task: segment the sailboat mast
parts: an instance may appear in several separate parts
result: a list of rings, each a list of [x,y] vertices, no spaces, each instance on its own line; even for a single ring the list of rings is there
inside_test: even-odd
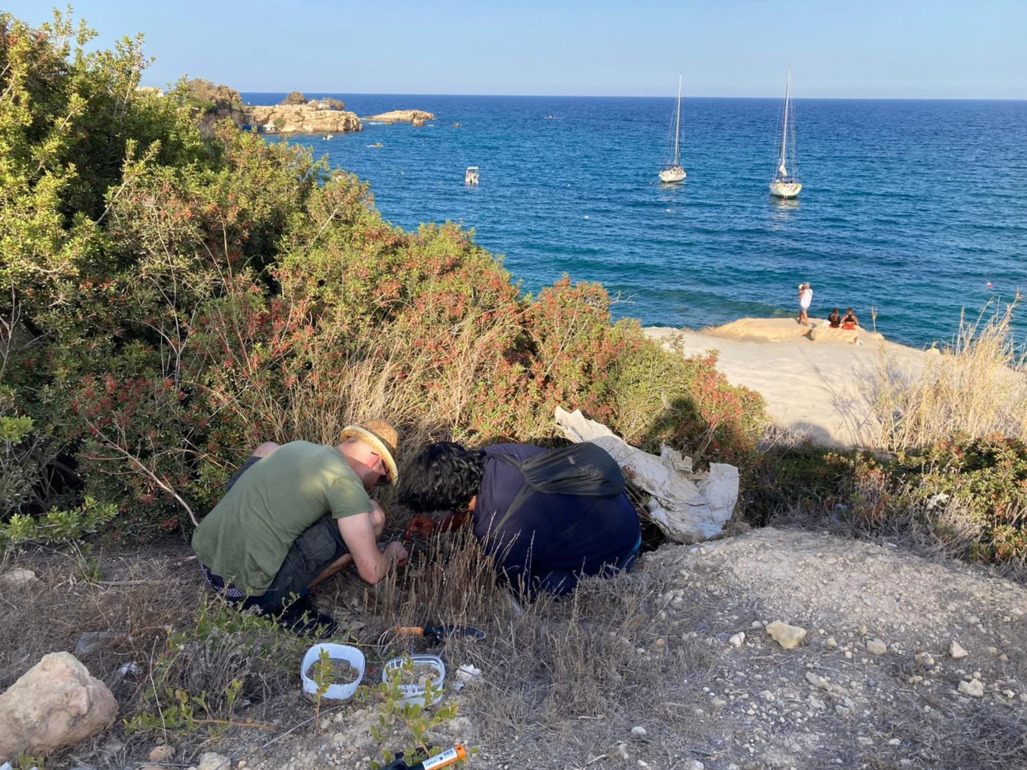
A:
[[[783,169],[787,172],[786,162],[787,158],[787,136],[790,88],[790,67],[789,65],[786,83],[786,90],[784,112],[784,118],[782,136],[782,140],[780,156],[779,169]]]
[[[674,164],[675,166],[679,165],[679,144],[680,132],[681,92],[682,76],[679,74],[679,84],[677,96],[677,113],[676,120],[675,141]]]

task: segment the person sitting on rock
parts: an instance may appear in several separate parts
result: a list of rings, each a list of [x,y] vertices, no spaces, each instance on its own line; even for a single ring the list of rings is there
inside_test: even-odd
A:
[[[828,318],[830,328],[840,328],[841,321],[841,317],[839,311],[836,306],[832,311]]]
[[[528,597],[542,592],[560,596],[574,591],[581,576],[608,576],[632,569],[642,541],[638,515],[626,495],[623,474],[611,456],[595,444],[583,444],[552,451],[524,444],[500,444],[472,451],[457,443],[441,442],[424,448],[405,471],[405,480],[397,495],[398,501],[420,514],[451,510],[439,523],[440,532],[470,522],[475,537],[495,559],[500,571],[516,592]],[[436,528],[431,518],[419,514],[412,519],[406,534],[430,535]]]
[[[855,330],[859,325],[858,319],[854,313],[853,308],[849,307],[846,315],[841,321],[843,329],[850,330]]]
[[[400,542],[393,542],[380,551],[377,545],[385,524],[385,510],[368,496],[379,486],[398,480],[394,456],[398,438],[395,429],[386,422],[373,421],[344,428],[337,447],[298,441],[261,444],[228,482],[226,495],[200,523],[191,542],[209,585],[239,609],[255,607],[293,630],[320,637],[329,636],[337,629],[333,619],[314,610],[308,591],[353,562],[364,581],[377,584],[396,565],[404,564],[408,554]]]

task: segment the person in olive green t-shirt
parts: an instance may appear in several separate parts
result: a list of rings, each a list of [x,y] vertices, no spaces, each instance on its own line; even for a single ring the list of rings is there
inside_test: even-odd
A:
[[[339,446],[325,446],[297,440],[280,446],[270,442],[260,445],[228,484],[227,494],[201,522],[191,542],[210,585],[232,602],[283,617],[290,625],[306,632],[319,622],[330,633],[335,627],[333,619],[315,612],[307,596],[309,589],[353,563],[363,579],[374,585],[394,566],[406,562],[407,552],[398,541],[379,549],[377,543],[385,524],[385,511],[368,496],[379,485],[395,482],[398,474],[394,458],[397,435],[387,422],[369,422],[344,428]],[[303,612],[309,612],[314,620],[301,621]]]

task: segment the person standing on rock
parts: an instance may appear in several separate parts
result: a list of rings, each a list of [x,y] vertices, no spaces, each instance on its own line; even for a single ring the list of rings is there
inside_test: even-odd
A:
[[[813,297],[813,291],[809,282],[803,284],[799,284],[799,302],[800,310],[798,319],[798,323],[805,326],[809,326],[808,313]]]
[[[420,514],[438,511],[450,511],[437,525],[441,532],[470,522],[474,534],[516,593],[528,596],[543,592],[560,596],[572,592],[582,576],[609,576],[632,569],[639,552],[641,536],[639,517],[625,493],[624,475],[614,459],[600,447],[586,442],[562,449],[548,451],[532,445],[500,444],[473,451],[451,441],[430,445],[412,460],[397,494],[398,501]],[[411,521],[406,534],[430,536],[437,526],[428,516],[416,515]]]
[[[308,590],[354,563],[361,577],[372,585],[385,577],[393,566],[405,563],[408,554],[400,542],[391,542],[381,551],[376,543],[384,528],[385,512],[369,495],[379,486],[397,481],[398,473],[394,457],[398,439],[395,429],[386,422],[373,421],[344,428],[336,447],[296,441],[281,445],[269,442],[260,445],[228,482],[226,495],[201,522],[191,541],[209,585],[239,609],[254,607],[277,618],[281,624],[297,632],[320,637],[329,636],[337,630],[333,618],[315,611]]]

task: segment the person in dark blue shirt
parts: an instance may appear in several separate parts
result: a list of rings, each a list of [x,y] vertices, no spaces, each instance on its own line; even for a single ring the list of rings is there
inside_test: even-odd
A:
[[[526,482],[518,466],[502,461],[500,455],[521,462],[547,451],[531,445],[502,444],[471,451],[457,443],[442,442],[428,446],[411,462],[398,493],[398,500],[421,515],[435,511],[451,511],[438,524],[439,531],[470,522],[476,538],[495,559],[499,569],[514,589],[528,596],[540,592],[561,595],[574,591],[581,576],[609,576],[632,569],[642,540],[637,512],[623,492],[608,496],[548,493],[531,490],[513,507]],[[430,535],[437,527],[428,516],[419,515],[412,518],[407,534]]]

